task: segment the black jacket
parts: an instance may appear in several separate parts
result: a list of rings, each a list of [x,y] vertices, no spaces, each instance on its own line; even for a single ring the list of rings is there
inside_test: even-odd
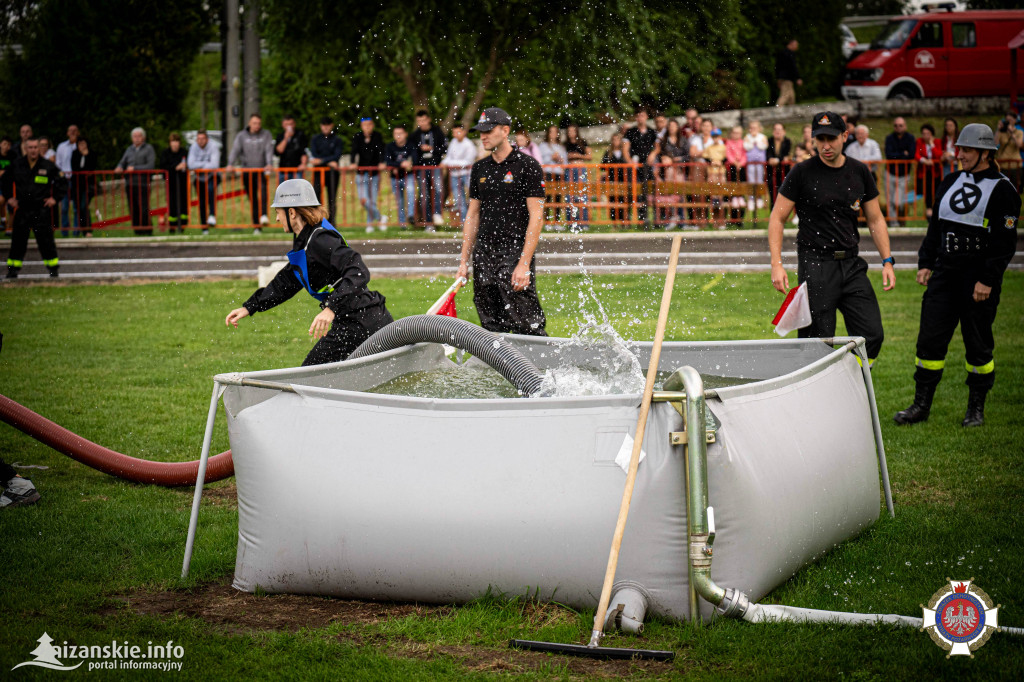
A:
[[[796,61],[796,53],[788,48],[784,48],[779,54],[776,63],[776,79],[794,81],[800,80],[800,76]]]
[[[52,197],[55,201],[60,202],[66,194],[66,181],[62,174],[54,163],[45,159],[40,156],[34,167],[30,167],[27,156],[21,156],[12,162],[11,166],[0,178],[0,187],[4,196],[16,198],[20,209],[34,210],[43,208],[44,199]]]
[[[77,194],[87,192],[91,195],[97,194],[97,176],[89,172],[97,170],[96,154],[91,152],[83,156],[77,148],[72,153],[71,159],[72,177],[72,184]]]
[[[356,319],[363,309],[385,304],[384,296],[367,288],[370,278],[370,273],[357,252],[348,246],[335,231],[319,230],[306,250],[307,266],[310,284],[315,291],[332,284],[334,290],[321,306],[330,308],[338,317]],[[285,268],[264,288],[259,289],[242,305],[252,314],[268,310],[289,299],[304,288],[295,273],[295,266],[290,265]],[[294,238],[292,250],[302,250],[305,246],[318,226],[307,226]]]
[[[380,133],[376,131],[372,132],[369,142],[366,142],[364,134],[360,131],[353,136],[352,149],[350,156],[352,164],[358,167],[375,167],[383,161],[384,147],[383,139]]]
[[[413,148],[413,166],[438,166],[447,151],[447,141],[441,128],[434,124],[429,131],[422,131],[417,127],[409,136],[408,142]],[[429,152],[430,156],[426,158],[424,151],[419,148],[429,136],[433,149]]]

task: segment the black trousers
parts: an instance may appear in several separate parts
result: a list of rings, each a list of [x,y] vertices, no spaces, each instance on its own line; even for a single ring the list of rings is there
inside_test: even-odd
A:
[[[209,215],[215,215],[216,187],[216,177],[212,174],[197,175],[195,185],[198,199],[200,223],[205,227],[206,222]]]
[[[73,187],[72,201],[75,205],[75,211],[77,226],[87,230],[91,230],[91,216],[89,208],[91,200],[94,195],[92,189],[87,182],[81,182]]]
[[[129,173],[125,180],[125,188],[128,201],[132,225],[136,234],[152,234],[152,227],[149,202],[150,198],[150,176],[146,173],[133,174]]]
[[[944,267],[940,264],[933,272],[922,299],[921,318],[916,351],[919,370],[914,376],[925,383],[937,383],[941,375],[949,344],[959,324],[964,343],[967,372],[966,385],[986,389],[994,384],[994,364],[993,360],[994,340],[992,329],[1000,297],[1001,283],[993,287],[989,298],[981,302],[973,301],[973,292],[979,274],[971,268],[957,269]]]
[[[267,209],[268,201],[267,194],[268,184],[267,179],[262,170],[255,170],[253,171],[243,171],[244,175],[243,182],[245,191],[250,200],[252,224],[256,226],[260,225],[260,217],[267,214]]]
[[[346,359],[353,351],[374,333],[394,320],[384,304],[374,306],[356,311],[349,316],[337,316],[327,334],[319,340],[303,361],[302,366],[306,366],[336,362]]]
[[[21,268],[27,249],[29,233],[34,232],[36,242],[42,257],[49,268],[58,264],[58,255],[54,235],[55,215],[56,207],[31,209],[21,206],[14,214],[12,239],[7,262],[8,266]]]
[[[336,206],[336,202],[340,172],[327,166],[326,168],[317,168],[314,173],[314,179],[313,184],[315,193],[322,201],[321,188],[321,176],[325,177],[323,183],[326,187],[327,197],[328,220],[333,225],[335,224]]]
[[[543,336],[547,336],[545,329],[546,319],[537,295],[535,274],[531,274],[530,286],[521,291],[515,291],[511,282],[511,276],[518,262],[518,256],[502,256],[475,249],[473,256],[474,302],[483,328],[493,332]],[[535,273],[535,262],[531,260],[530,271]]]
[[[849,335],[865,337],[867,356],[872,360],[878,357],[884,338],[884,334],[879,306],[875,293],[867,275],[868,263],[858,256],[841,260],[837,260],[802,249],[798,255],[798,281],[808,283],[808,293],[812,322],[809,326],[799,330],[799,338],[825,338],[835,336],[837,310],[842,313]]]
[[[187,173],[177,171],[173,171],[167,174],[166,186],[168,210],[168,222],[171,228],[177,227],[182,228],[188,223],[188,215],[189,211],[187,195]]]

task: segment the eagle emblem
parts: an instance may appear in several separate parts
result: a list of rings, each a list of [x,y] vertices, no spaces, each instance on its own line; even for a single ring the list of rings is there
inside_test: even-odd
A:
[[[973,652],[987,642],[992,633],[998,630],[998,608],[984,591],[974,585],[972,580],[950,581],[933,595],[927,606],[922,605],[923,613],[923,628],[937,645],[947,651],[947,658],[953,655],[967,655],[973,657]]]

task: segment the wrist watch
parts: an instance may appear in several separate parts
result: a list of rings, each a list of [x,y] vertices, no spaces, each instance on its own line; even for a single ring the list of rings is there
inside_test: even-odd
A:
[[[884,264],[889,263],[893,265],[894,266],[895,265],[895,261],[894,257],[890,255],[889,257],[882,259],[882,263],[884,267]]]

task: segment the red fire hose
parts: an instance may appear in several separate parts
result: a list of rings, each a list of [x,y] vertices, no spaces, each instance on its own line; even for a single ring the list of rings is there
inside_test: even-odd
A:
[[[154,484],[170,487],[192,485],[196,482],[199,464],[198,460],[171,463],[150,461],[135,458],[107,449],[81,437],[30,410],[5,396],[0,395],[0,419],[35,439],[83,464],[113,476],[134,482]],[[205,478],[207,483],[224,479],[233,475],[233,463],[230,450],[209,458]]]

